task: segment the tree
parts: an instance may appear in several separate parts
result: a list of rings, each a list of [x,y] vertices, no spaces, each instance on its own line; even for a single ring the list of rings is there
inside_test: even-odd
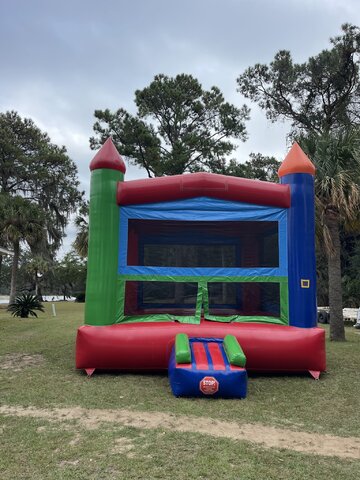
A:
[[[360,96],[359,73],[360,29],[353,25],[346,24],[342,26],[343,35],[330,39],[332,46],[331,50],[325,50],[301,64],[293,63],[290,51],[280,50],[269,65],[259,64],[249,68],[237,79],[238,91],[258,104],[266,113],[267,118],[273,122],[283,119],[291,120],[293,130],[321,134],[328,133],[345,126],[355,125],[359,123],[359,106]]]
[[[259,64],[249,68],[237,79],[239,91],[246,97],[254,101],[266,112],[266,116],[273,122],[286,119],[291,121],[292,137],[298,137],[300,145],[306,145],[305,136],[317,148],[313,147],[311,157],[318,169],[316,188],[318,204],[324,219],[325,235],[327,235],[328,255],[329,300],[332,326],[331,335],[332,340],[344,340],[342,309],[339,228],[353,217],[353,202],[357,195],[358,175],[357,148],[354,143],[354,134],[359,124],[360,87],[359,75],[360,31],[355,25],[345,24],[342,28],[342,35],[331,39],[331,48],[323,51],[301,64],[294,63],[289,51],[282,50],[276,54],[274,59],[269,65]],[[339,195],[339,206],[334,200]],[[327,200],[332,206],[326,208]]]
[[[35,295],[40,300],[42,300],[42,296],[40,286],[44,278],[44,274],[48,272],[51,268],[50,261],[41,255],[34,255],[26,265],[26,270],[30,275],[32,279],[34,285]]]
[[[360,302],[360,281],[359,277],[360,265],[360,235],[356,232],[351,232],[342,235],[342,268],[343,276],[342,274],[343,295],[347,306],[354,308],[359,308]]]
[[[41,208],[45,215],[46,228],[48,233],[47,247],[55,251],[60,245],[70,213],[75,211],[82,199],[82,193],[78,191],[79,183],[77,177],[77,168],[73,161],[68,157],[65,147],[59,147],[51,143],[49,137],[38,128],[31,119],[22,119],[17,112],[0,113],[0,192],[13,196],[20,195],[24,197]]]
[[[73,243],[73,247],[76,253],[82,258],[86,258],[88,254],[88,226],[89,206],[89,202],[85,202],[79,210],[74,222],[77,229],[76,237]]]
[[[198,81],[190,75],[182,74],[172,78],[162,74],[156,76],[149,86],[135,92],[136,116],[132,115],[122,108],[113,113],[108,110],[95,110],[96,122],[93,127],[97,136],[90,139],[91,148],[96,149],[111,135],[120,152],[132,162],[145,168],[149,177],[156,176],[181,174],[185,172],[208,171],[216,172],[222,170],[227,156],[237,148],[229,139],[246,140],[245,121],[249,119],[249,109],[244,105],[239,109],[224,100],[223,95],[217,87],[213,87],[208,91],[204,90]]]
[[[11,243],[14,254],[12,262],[10,297],[10,303],[14,302],[17,289],[17,277],[20,254],[20,244],[26,242],[32,248],[39,244],[43,243],[46,234],[45,225],[45,216],[43,211],[40,207],[29,200],[18,196],[12,197],[8,194],[0,193],[0,216],[3,220],[3,234],[7,241]]]
[[[75,288],[79,289],[82,293],[85,289],[86,277],[86,262],[72,251],[67,254],[64,257],[61,261],[57,263],[54,269],[54,278],[56,287],[59,288],[63,296],[64,301],[74,293]]]
[[[9,292],[10,280],[11,278],[10,273],[11,275],[12,256],[3,256],[1,268],[0,273],[0,295],[7,295]]]
[[[250,153],[250,159],[243,163],[240,163],[235,160],[230,160],[229,165],[226,166],[224,170],[224,174],[240,177],[265,181],[278,182],[278,170],[282,162],[280,162],[273,157],[265,156],[260,153]]]
[[[11,295],[13,299],[16,289],[17,272],[21,243],[27,242],[33,254],[40,253],[50,258],[54,256],[61,243],[70,213],[74,212],[82,201],[82,193],[78,191],[77,169],[75,163],[67,156],[65,147],[59,147],[51,143],[47,134],[42,132],[31,119],[22,119],[17,112],[0,113],[0,193],[3,199],[7,198],[9,209],[3,209],[0,222],[2,240],[9,240],[14,247],[15,252],[13,265],[11,289]],[[41,239],[37,236],[37,241],[33,241],[32,237],[37,227],[41,232]]]
[[[358,128],[321,136],[315,135],[304,137],[300,141],[301,145],[313,161],[317,169],[315,179],[316,206],[321,225],[321,240],[327,255],[329,287],[330,323],[330,340],[345,340],[345,331],[342,316],[342,288],[341,265],[341,242],[340,235],[342,227],[346,230],[358,229],[360,202],[360,137]]]

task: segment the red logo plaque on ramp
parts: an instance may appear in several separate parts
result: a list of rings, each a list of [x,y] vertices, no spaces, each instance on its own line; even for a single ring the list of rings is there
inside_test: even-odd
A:
[[[205,376],[200,382],[199,385],[200,391],[205,395],[212,395],[219,391],[219,382],[213,377],[209,376]]]

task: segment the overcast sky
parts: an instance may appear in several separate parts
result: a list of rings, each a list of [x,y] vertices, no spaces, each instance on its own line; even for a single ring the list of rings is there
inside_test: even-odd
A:
[[[134,113],[134,90],[147,86],[156,74],[162,73],[173,76],[179,73],[188,73],[197,77],[206,90],[214,84],[221,89],[227,100],[239,106],[246,102],[251,107],[251,120],[248,124],[249,140],[240,145],[234,156],[240,161],[246,161],[250,152],[259,152],[282,159],[287,152],[286,137],[288,126],[284,124],[270,124],[263,113],[236,93],[236,77],[248,67],[258,62],[269,63],[279,49],[289,49],[297,63],[329,46],[329,37],[339,34],[341,24],[347,22],[360,25],[360,0],[87,0],[0,0],[0,111],[17,110],[22,116],[31,117],[39,127],[48,132],[53,142],[66,146],[70,155],[77,165],[82,188],[88,192],[89,178],[88,165],[94,153],[89,148],[89,138],[92,134],[93,112],[98,109],[122,107]],[[146,177],[146,172],[128,166],[127,179]],[[73,228],[69,228],[65,246],[66,250],[73,236]]]

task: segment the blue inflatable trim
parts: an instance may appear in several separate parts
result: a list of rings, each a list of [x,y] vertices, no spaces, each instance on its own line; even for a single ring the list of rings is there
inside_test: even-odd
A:
[[[186,276],[192,275],[201,276],[219,276],[223,275],[248,276],[287,276],[288,272],[287,265],[287,209],[281,208],[255,205],[244,203],[219,200],[205,197],[198,197],[194,199],[123,207],[119,209],[120,218],[118,272],[119,274],[136,275],[136,274],[147,275]],[[128,223],[129,219],[200,221],[277,221],[279,226],[279,268],[257,268],[253,269],[239,268],[222,269],[218,268],[191,268],[127,266],[128,234]]]

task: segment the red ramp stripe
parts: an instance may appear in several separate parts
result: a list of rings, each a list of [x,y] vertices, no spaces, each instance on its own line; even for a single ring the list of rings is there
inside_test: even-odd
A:
[[[218,343],[213,343],[209,342],[207,345],[211,356],[214,370],[225,370],[226,368],[221,350]]]
[[[245,370],[245,368],[233,365],[230,365],[230,370]]]
[[[187,368],[187,369],[191,368],[192,364],[191,363],[183,364],[176,363],[176,367],[177,369],[180,368]]]
[[[206,352],[203,343],[199,342],[194,342],[192,345],[193,352],[195,360],[196,369],[201,370],[207,370],[208,368],[208,362]]]

